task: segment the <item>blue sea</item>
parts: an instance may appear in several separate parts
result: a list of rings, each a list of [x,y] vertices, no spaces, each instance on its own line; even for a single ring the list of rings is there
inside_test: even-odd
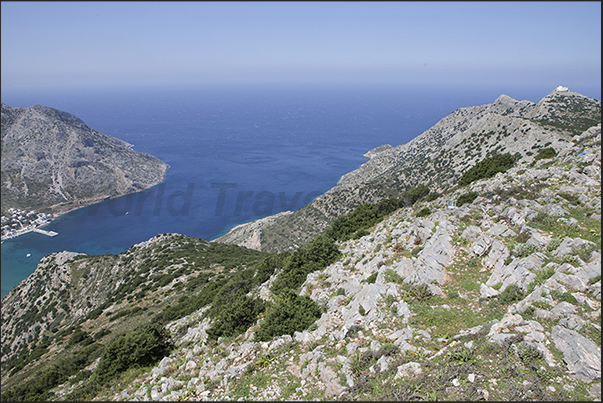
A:
[[[363,153],[382,144],[397,145],[409,141],[458,108],[492,102],[501,94],[536,102],[553,90],[558,83],[549,86],[478,86],[474,88],[463,86],[382,84],[370,85],[295,85],[202,85],[187,87],[174,87],[103,89],[2,89],[2,102],[15,107],[27,107],[38,104],[62,110],[77,116],[92,128],[131,143],[134,150],[152,154],[170,165],[164,183],[143,192],[100,203],[65,214],[44,228],[60,233],[55,238],[32,232],[1,244],[1,297],[33,272],[39,260],[49,253],[66,250],[90,254],[117,254],[157,234],[174,232],[210,240],[222,235],[234,226],[286,210],[297,210],[335,185],[342,175],[359,167],[366,160]],[[572,89],[600,100],[600,87]]]

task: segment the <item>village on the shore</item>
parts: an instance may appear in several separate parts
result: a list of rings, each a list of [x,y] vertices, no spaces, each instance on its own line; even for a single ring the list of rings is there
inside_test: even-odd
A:
[[[53,214],[42,213],[34,211],[23,210],[16,208],[9,208],[7,211],[10,216],[1,215],[0,219],[2,224],[1,231],[1,241],[19,236],[32,231],[40,232],[49,236],[54,236],[58,233],[51,231],[45,231],[38,228],[51,222],[53,218]]]

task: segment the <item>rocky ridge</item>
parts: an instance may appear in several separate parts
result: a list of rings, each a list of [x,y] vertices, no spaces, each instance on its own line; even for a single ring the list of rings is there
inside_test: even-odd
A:
[[[134,151],[131,144],[99,132],[91,128],[78,118],[68,113],[38,105],[27,108],[14,108],[3,103],[1,115],[2,180],[2,208],[17,207],[32,210],[48,210],[54,213],[61,213],[109,198],[116,197],[146,189],[162,182],[168,165],[151,155]]]
[[[491,104],[460,108],[441,120],[432,127],[409,142],[395,147],[380,146],[366,154],[371,159],[356,170],[344,175],[336,186],[299,210],[272,220],[254,224],[254,232],[240,226],[215,241],[241,245],[250,244],[248,239],[255,233],[261,234],[260,249],[271,252],[291,250],[306,243],[325,228],[332,220],[365,202],[374,202],[385,197],[398,196],[404,191],[419,184],[426,184],[434,191],[442,191],[453,186],[464,171],[487,156],[497,153],[518,153],[526,159],[542,148],[551,147],[561,151],[571,146],[571,137],[601,122],[601,102],[571,91],[559,91],[555,90],[538,102],[518,101],[503,94]]]
[[[368,235],[338,244],[343,258],[324,269],[309,274],[300,291],[323,306],[322,316],[307,330],[261,342],[254,341],[254,326],[241,336],[210,341],[206,335],[212,321],[201,316],[205,308],[167,325],[177,348],[152,368],[98,396],[97,400],[380,400],[384,399],[403,400],[600,400],[601,367],[600,352],[601,279],[600,221],[601,217],[601,129],[599,125],[576,137],[555,159],[523,160],[518,166],[487,180],[480,180],[430,201],[399,209],[370,230]],[[449,208],[448,202],[470,191],[480,194],[470,203]],[[273,298],[268,287],[274,277],[252,292],[267,300]],[[63,396],[78,383],[73,381],[54,389],[58,397]]]

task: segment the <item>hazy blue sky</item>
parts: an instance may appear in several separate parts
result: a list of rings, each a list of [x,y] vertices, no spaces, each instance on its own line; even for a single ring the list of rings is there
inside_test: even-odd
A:
[[[547,83],[551,85],[601,85],[601,2],[264,2],[1,2],[1,85],[6,88],[25,86],[135,85],[222,82],[359,82],[502,83]]]

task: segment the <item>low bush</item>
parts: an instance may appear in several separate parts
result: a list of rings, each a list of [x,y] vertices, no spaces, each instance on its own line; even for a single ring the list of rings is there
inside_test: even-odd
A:
[[[465,193],[459,196],[457,200],[456,205],[458,207],[462,206],[464,204],[469,204],[473,202],[477,197],[479,194],[474,191],[470,191],[472,192]]]
[[[416,215],[418,217],[426,217],[430,215],[431,214],[431,210],[427,207],[425,207],[419,211]]]
[[[504,154],[496,154],[490,157],[488,157],[479,162],[464,173],[459,180],[458,185],[463,186],[467,185],[477,180],[489,178],[495,176],[497,173],[506,171],[513,166],[517,160],[517,157],[512,155],[509,152]]]
[[[210,310],[213,321],[212,327],[207,332],[209,339],[216,339],[219,337],[227,337],[237,335],[245,332],[249,327],[255,323],[259,314],[264,311],[265,306],[262,300],[247,297],[243,291],[239,291],[234,297],[225,296],[215,301]]]
[[[554,157],[558,154],[557,153],[553,148],[549,147],[548,148],[544,148],[539,150],[538,154],[534,157],[534,161],[535,160],[549,159]]]
[[[319,306],[313,300],[306,296],[301,296],[292,290],[286,290],[277,297],[276,301],[267,308],[265,319],[260,323],[259,328],[254,336],[255,340],[260,341],[268,341],[275,337],[288,334],[292,336],[294,332],[305,330],[321,316],[321,311]]]
[[[506,304],[510,304],[514,302],[522,300],[524,298],[524,294],[520,287],[515,284],[512,284],[508,286],[499,294],[498,299],[501,303]]]
[[[167,333],[163,327],[158,323],[154,322],[143,325],[127,333],[118,336],[106,347],[101,356],[98,364],[92,376],[94,381],[102,384],[110,380],[120,373],[132,367],[138,367],[150,365],[161,359],[170,350],[172,346]]]
[[[364,281],[369,284],[374,284],[376,281],[378,274],[378,272],[375,272],[365,279]]]

